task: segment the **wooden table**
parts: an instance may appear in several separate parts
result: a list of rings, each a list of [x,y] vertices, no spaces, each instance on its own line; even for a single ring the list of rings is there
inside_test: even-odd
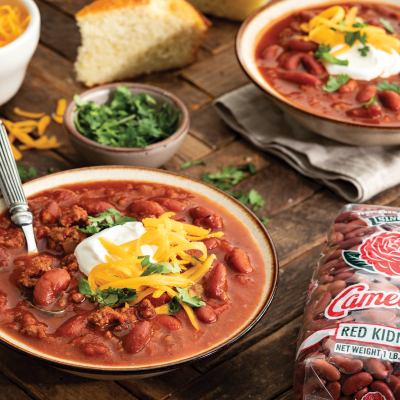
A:
[[[213,26],[202,46],[196,62],[182,70],[151,75],[136,80],[165,88],[180,97],[190,109],[192,123],[190,133],[176,156],[165,165],[166,170],[178,171],[181,164],[190,159],[203,159],[207,166],[193,166],[181,172],[199,178],[203,172],[214,171],[231,164],[240,165],[250,161],[256,165],[257,173],[241,182],[235,190],[255,188],[266,200],[265,206],[257,211],[257,215],[271,218],[267,226],[276,246],[280,262],[280,283],[271,308],[257,326],[243,339],[223,352],[215,356],[176,371],[150,379],[115,381],[98,381],[77,377],[40,364],[0,346],[0,399],[25,400],[31,399],[72,400],[106,400],[163,399],[168,397],[172,400],[223,399],[292,399],[292,378],[296,341],[310,278],[330,222],[345,202],[327,189],[303,177],[278,159],[258,151],[241,139],[220,120],[211,105],[213,99],[248,82],[235,57],[234,40],[240,24],[212,18]],[[0,116],[17,121],[12,109],[17,106],[25,110],[53,113],[58,99],[64,97],[71,101],[73,94],[83,92],[84,87],[75,81],[73,66],[80,37],[73,15],[91,0],[37,0],[42,18],[41,41],[29,67],[23,86],[15,97],[0,109]],[[52,122],[49,132],[55,135],[64,145],[56,151],[25,151],[20,164],[36,167],[40,176],[48,174],[48,168],[54,168],[54,172],[73,168],[83,164],[69,143],[62,127]],[[371,203],[400,206],[400,186],[384,192],[372,199]]]

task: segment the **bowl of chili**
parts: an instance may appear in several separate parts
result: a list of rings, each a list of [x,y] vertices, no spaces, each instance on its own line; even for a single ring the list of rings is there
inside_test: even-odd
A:
[[[400,31],[399,23],[400,15],[400,0],[387,0],[383,3],[369,0],[361,2],[347,1],[324,2],[319,0],[306,0],[302,2],[291,0],[283,1],[266,5],[252,14],[242,25],[237,36],[236,45],[237,56],[243,69],[253,82],[285,112],[307,129],[326,137],[346,144],[367,146],[400,144],[400,83],[398,73],[375,75],[368,78],[367,63],[379,48],[373,35],[378,34],[381,42],[397,40],[397,35]],[[361,66],[353,67],[351,77],[344,72],[329,74],[334,70],[327,67],[332,62],[342,65],[334,71],[346,71],[345,63],[349,64],[342,52],[352,46],[359,47]],[[325,29],[330,34],[336,32],[343,37],[331,41],[310,28],[310,24],[321,31],[325,28],[318,26],[322,19],[331,25]],[[343,20],[336,22],[344,27],[344,32],[334,28],[334,18],[343,12]],[[345,26],[346,17],[350,19],[349,12],[354,21]],[[335,16],[325,16],[339,9]],[[343,41],[343,48],[333,46]],[[371,46],[370,42],[374,43],[373,51],[369,52]],[[344,48],[349,42],[351,46]],[[391,49],[383,49],[390,53]],[[332,58],[333,53],[338,55]]]
[[[64,127],[69,136],[72,144],[87,165],[125,165],[157,168],[165,164],[176,152],[182,144],[189,129],[190,121],[188,110],[181,100],[171,93],[159,88],[150,85],[135,83],[113,83],[88,90],[75,97],[73,101],[68,105],[64,115]]]
[[[166,171],[135,167],[90,167],[53,174],[24,184],[24,189],[32,212],[39,255],[27,257],[22,232],[12,224],[4,202],[0,201],[0,275],[0,342],[32,358],[68,372],[97,379],[118,379],[141,378],[167,372],[213,355],[231,345],[248,333],[267,312],[276,291],[278,279],[278,262],[273,242],[264,225],[248,208],[221,190],[198,180]],[[171,263],[159,262],[139,257],[141,265],[131,266],[133,254],[142,243],[157,244],[160,254],[168,248],[173,252],[175,244],[181,250]],[[127,243],[115,229],[125,229],[124,224],[139,224],[138,220],[146,228],[148,241]],[[87,253],[96,237],[108,249],[109,255],[88,273],[89,260],[104,250]],[[64,316],[53,318],[48,312],[64,310]],[[113,229],[116,234],[112,243],[104,239]],[[169,242],[157,242],[159,235],[168,235]],[[156,261],[161,261],[156,252],[153,256]],[[191,279],[190,288],[184,282]]]

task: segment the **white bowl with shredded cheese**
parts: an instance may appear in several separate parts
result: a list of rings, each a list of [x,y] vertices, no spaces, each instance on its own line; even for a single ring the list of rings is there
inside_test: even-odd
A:
[[[6,6],[10,6],[7,11],[14,15],[15,11],[21,12],[21,26],[24,22],[28,26],[23,26],[24,31],[12,41],[2,46],[0,42],[0,99],[0,105],[4,104],[14,96],[21,86],[24,79],[28,64],[34,53],[38,44],[40,33],[40,14],[37,6],[33,0],[0,0],[0,8]],[[21,29],[16,23],[14,29]]]

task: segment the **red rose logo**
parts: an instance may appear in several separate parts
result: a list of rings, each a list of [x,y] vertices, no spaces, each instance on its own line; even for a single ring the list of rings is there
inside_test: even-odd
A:
[[[371,392],[366,394],[360,399],[363,400],[386,400],[386,397],[381,394],[382,393],[376,392]]]
[[[389,276],[400,276],[400,232],[383,232],[370,237],[360,246],[359,251],[361,254],[361,259],[374,267],[377,272],[383,273]]]

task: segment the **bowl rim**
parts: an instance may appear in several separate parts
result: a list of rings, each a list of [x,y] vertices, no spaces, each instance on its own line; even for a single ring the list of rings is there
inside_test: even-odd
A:
[[[32,0],[18,0],[26,9],[31,17],[28,25],[24,32],[18,37],[14,40],[8,44],[0,48],[0,57],[6,56],[7,52],[11,52],[17,49],[17,47],[24,44],[23,42],[29,39],[30,36],[34,34],[34,33],[38,28],[40,24],[40,13],[37,4]]]
[[[141,89],[148,94],[155,93],[166,98],[171,99],[181,113],[182,117],[182,120],[177,129],[171,136],[161,141],[144,148],[136,148],[114,147],[101,144],[87,138],[79,132],[76,128],[72,117],[76,104],[73,99],[68,105],[65,111],[63,121],[63,125],[67,132],[75,139],[87,145],[107,152],[124,153],[136,153],[147,152],[167,145],[171,142],[176,140],[187,132],[190,126],[190,119],[189,112],[185,104],[176,96],[171,92],[155,86],[146,84],[130,82],[116,82],[89,89],[79,94],[79,96],[86,96],[101,90],[105,90],[109,91],[120,86],[127,86],[129,89],[134,88]]]
[[[387,125],[383,126],[379,125],[370,125],[349,121],[343,121],[317,114],[303,108],[299,105],[283,96],[279,97],[274,93],[275,91],[265,79],[264,82],[265,86],[261,85],[253,76],[247,67],[247,62],[241,50],[241,43],[246,30],[255,18],[260,14],[265,12],[270,8],[280,5],[282,3],[292,2],[294,0],[279,0],[281,1],[266,4],[250,14],[242,24],[236,36],[235,44],[236,56],[242,69],[252,82],[268,96],[272,100],[278,102],[283,105],[292,108],[295,112],[299,112],[309,117],[325,122],[369,131],[364,133],[374,133],[378,130],[385,134],[389,134],[393,131],[400,131],[400,126],[395,126]],[[328,0],[322,0],[314,6],[329,5],[333,3]],[[335,4],[340,3],[348,4],[348,0],[336,0]],[[378,4],[386,4],[390,6],[394,5],[381,0]],[[364,0],[365,2],[376,3],[376,0]],[[306,9],[308,6],[303,6],[295,9]],[[274,20],[278,21],[282,16]]]
[[[89,373],[93,375],[138,375],[167,372],[188,365],[206,358],[219,352],[234,344],[249,332],[258,323],[268,310],[273,300],[277,290],[279,279],[279,261],[274,243],[267,229],[257,216],[248,208],[236,199],[219,189],[195,178],[180,174],[176,172],[161,170],[152,168],[131,166],[95,166],[63,171],[51,175],[51,177],[79,173],[83,174],[88,171],[95,170],[116,170],[123,169],[156,172],[160,174],[170,175],[202,185],[222,195],[242,209],[249,217],[262,234],[268,244],[271,257],[271,284],[259,309],[258,313],[246,322],[244,329],[237,333],[234,337],[211,350],[206,350],[194,357],[187,357],[183,360],[177,362],[136,369],[125,368],[121,369],[117,367],[111,369],[103,368],[105,365],[81,366],[77,366],[46,358],[37,350],[32,348],[27,351],[7,341],[3,336],[0,330],[0,343],[36,361],[64,370],[80,373]],[[40,181],[44,181],[50,176],[44,176],[28,182],[23,185],[24,188],[35,184]],[[96,182],[90,179],[86,181],[79,181],[80,183],[91,182]],[[171,187],[176,185],[168,184]]]

